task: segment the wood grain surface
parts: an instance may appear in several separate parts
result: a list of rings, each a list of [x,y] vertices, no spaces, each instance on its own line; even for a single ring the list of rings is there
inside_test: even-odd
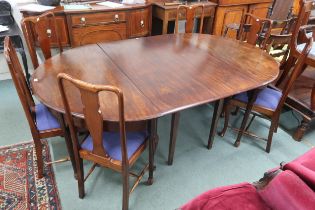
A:
[[[37,68],[32,78],[33,91],[39,100],[51,108],[64,113],[63,107],[57,84],[57,73],[64,72],[76,78],[90,83],[116,86],[123,91],[125,103],[125,121],[137,121],[151,119],[230,96],[235,94],[265,85],[275,80],[279,72],[277,62],[270,56],[261,50],[247,44],[225,38],[203,34],[170,34],[108,43],[94,44],[76,48],[67,51],[48,60]],[[104,120],[113,121],[118,121],[118,111],[111,109],[112,105],[117,102],[109,94],[103,94],[100,101]],[[71,110],[77,115],[82,117],[82,105],[78,97],[79,93],[70,88],[65,88],[70,97]]]

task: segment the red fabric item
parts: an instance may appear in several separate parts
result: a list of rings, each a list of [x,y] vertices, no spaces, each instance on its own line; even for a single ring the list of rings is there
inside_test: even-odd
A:
[[[272,209],[279,210],[285,209],[286,210],[315,210],[315,193],[295,174],[291,171],[287,170],[282,172],[272,179],[264,189],[257,191],[260,196]]]
[[[216,188],[206,192],[200,195],[189,202],[179,209],[186,210],[228,210],[226,209],[233,210],[263,210],[270,209],[265,203],[259,196],[257,192],[255,187],[248,183],[243,183],[239,184]]]
[[[284,170],[290,170],[300,177],[303,181],[307,184],[315,191],[315,148],[312,149],[303,155],[292,161],[284,166]]]

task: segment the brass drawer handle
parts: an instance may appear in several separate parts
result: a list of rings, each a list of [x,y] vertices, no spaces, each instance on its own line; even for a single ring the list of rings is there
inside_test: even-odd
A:
[[[142,20],[141,19],[140,24],[141,28],[144,28],[144,21]]]
[[[51,37],[52,32],[51,29],[47,29],[46,33],[47,33],[48,38],[52,38]]]
[[[86,18],[85,17],[81,17],[80,20],[81,24],[85,24],[86,22]]]
[[[119,20],[119,15],[117,14],[115,14],[114,18],[115,22],[118,22]]]

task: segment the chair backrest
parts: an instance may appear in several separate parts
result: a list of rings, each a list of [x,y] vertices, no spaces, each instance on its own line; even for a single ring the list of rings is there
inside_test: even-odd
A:
[[[301,73],[304,69],[303,67],[305,63],[305,59],[306,59],[313,45],[313,39],[312,37],[308,37],[306,41],[305,46],[303,50],[299,55],[296,61],[292,71],[283,87],[282,94],[282,96],[278,105],[277,110],[279,111],[278,113],[280,114],[280,110],[281,110],[290,91],[294,83],[297,78]],[[304,26],[306,27],[301,27],[300,31],[304,33],[306,37],[306,32],[308,28],[309,30],[309,26]]]
[[[291,41],[290,46],[290,53],[296,54],[298,53],[297,48],[298,42],[302,41],[301,40],[300,33],[300,27],[307,24],[311,13],[314,2],[313,0],[301,0],[300,3],[300,9],[299,14],[294,27]]]
[[[4,41],[4,54],[15,86],[19,97],[23,108],[27,118],[31,131],[33,135],[37,135],[38,131],[35,122],[35,104],[32,96],[27,84],[25,75],[24,74],[21,65],[17,56],[16,51],[12,43],[10,38],[7,36]]]
[[[100,107],[99,100],[99,95],[101,92],[114,93],[117,97],[118,107],[117,105],[117,110],[119,118],[119,128],[121,147],[122,160],[124,164],[128,164],[127,148],[126,143],[125,118],[124,120],[124,105],[123,94],[120,89],[113,86],[95,85],[75,79],[64,73],[60,73],[58,76],[58,83],[66,114],[66,118],[70,128],[70,130],[74,145],[78,148],[80,148],[78,142],[75,128],[70,106],[67,95],[65,85],[73,86],[79,90],[81,96],[81,100],[83,107],[83,112],[87,127],[89,131],[92,138],[93,144],[93,149],[92,153],[100,157],[108,158],[106,147],[104,151],[103,142],[103,118]]]
[[[202,33],[203,28],[204,14],[204,5],[198,4],[194,5],[179,5],[177,8],[177,12],[175,24],[175,32],[177,35],[179,28],[179,21],[180,17],[178,16],[182,15],[181,11],[185,11],[186,20],[185,29],[185,33],[191,33],[193,32],[195,20],[196,12],[199,9],[201,9],[201,11],[199,33]]]
[[[243,18],[240,25],[240,30],[238,39],[242,41],[245,41],[250,44],[256,46],[256,45],[260,40],[259,46],[261,49],[265,49],[266,45],[266,43],[270,35],[271,31],[271,20],[267,19],[259,18],[249,13],[246,13]]]
[[[292,14],[294,0],[274,0],[274,1],[271,8],[269,13],[266,17],[272,20],[285,20],[290,18]]]
[[[41,50],[45,59],[51,58],[51,39],[54,35],[58,43],[58,46],[60,53],[63,51],[59,34],[54,13],[52,12],[47,12],[38,16],[34,16],[23,18],[21,22],[22,28],[27,44],[30,54],[34,68],[36,69],[39,65],[34,41],[35,39]],[[31,30],[33,27],[35,34]],[[56,32],[55,34],[52,32]]]

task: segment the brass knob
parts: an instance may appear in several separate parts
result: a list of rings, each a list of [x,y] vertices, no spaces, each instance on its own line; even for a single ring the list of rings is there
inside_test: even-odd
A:
[[[119,20],[119,15],[117,14],[115,14],[114,18],[115,22],[118,22]]]
[[[142,20],[141,19],[140,24],[141,28],[144,28],[144,21]]]
[[[48,38],[52,38],[51,37],[52,32],[51,29],[47,29],[46,33],[47,33]]]
[[[85,17],[81,17],[80,22],[82,23],[80,24],[85,24],[86,22],[86,18]]]

